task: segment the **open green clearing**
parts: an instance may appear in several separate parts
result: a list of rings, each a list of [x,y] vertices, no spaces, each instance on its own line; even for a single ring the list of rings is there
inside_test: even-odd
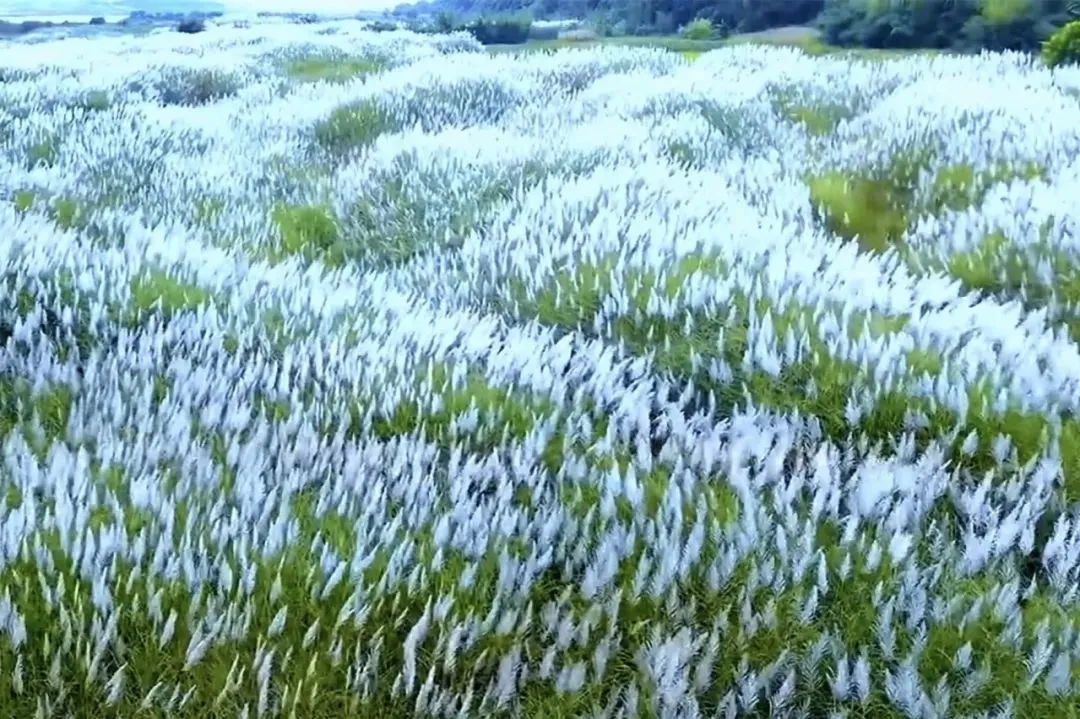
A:
[[[1010,57],[855,56],[820,47],[670,45],[670,54],[613,42],[510,56],[457,37],[389,37],[340,22],[332,34],[301,26],[201,37],[203,54],[148,37],[131,46],[102,39],[92,66],[54,52],[36,65],[2,47],[0,54],[0,506],[0,712],[6,716],[614,717],[737,716],[883,717],[1076,716],[1080,671],[1077,534],[1080,493],[1080,236],[1073,207],[1079,182],[1080,107],[1060,76]]]

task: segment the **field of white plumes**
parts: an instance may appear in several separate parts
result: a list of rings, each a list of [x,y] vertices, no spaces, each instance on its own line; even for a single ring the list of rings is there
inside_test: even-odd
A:
[[[736,717],[1072,717],[1080,694],[1080,306],[1080,74],[1042,69],[1020,56],[905,58],[876,63],[744,45],[689,59],[663,50],[606,48],[491,57],[469,38],[368,33],[345,22],[0,47],[0,715],[18,717]]]

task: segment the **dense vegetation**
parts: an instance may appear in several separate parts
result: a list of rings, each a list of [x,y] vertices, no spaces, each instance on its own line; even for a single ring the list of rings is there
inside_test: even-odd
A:
[[[374,33],[357,21],[318,24],[284,20],[200,32],[0,46],[0,718],[341,719],[477,718],[1077,719],[1080,702],[1080,122],[1080,72],[1054,73],[1022,54],[831,53],[734,43],[696,56],[618,41],[550,52],[490,52],[471,36]],[[1046,44],[1048,65],[1075,55],[1079,23]]]
[[[668,34],[679,31],[698,19],[709,19],[720,32],[752,32],[793,25],[817,25],[828,43],[841,46],[879,48],[934,48],[960,51],[995,50],[1037,51],[1056,29],[1080,15],[1080,4],[1074,0],[909,0],[905,3],[882,0],[646,0],[428,0],[419,4],[398,7],[394,12],[400,15],[435,15],[450,13],[467,18],[524,11],[539,19],[589,18],[602,34],[631,35]]]

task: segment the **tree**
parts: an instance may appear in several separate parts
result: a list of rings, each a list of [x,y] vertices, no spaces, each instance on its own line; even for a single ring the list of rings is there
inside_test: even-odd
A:
[[[1065,25],[1047,40],[1042,49],[1042,57],[1047,66],[1052,68],[1069,63],[1080,63],[1080,20],[1076,20]]]
[[[205,30],[205,22],[200,18],[190,18],[180,22],[176,27],[177,32],[188,34],[194,34],[202,32]]]

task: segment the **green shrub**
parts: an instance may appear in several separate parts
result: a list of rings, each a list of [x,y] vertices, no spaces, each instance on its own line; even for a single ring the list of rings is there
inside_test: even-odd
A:
[[[176,32],[187,34],[196,34],[205,31],[205,22],[199,18],[189,18],[179,23],[176,27]]]
[[[280,233],[280,245],[271,252],[271,259],[282,259],[286,257],[298,257],[307,262],[319,260],[332,267],[340,266],[344,258],[336,219],[328,208],[303,205],[279,205],[272,211],[272,220],[278,226]]]
[[[522,44],[528,41],[532,24],[531,20],[513,18],[501,19],[486,19],[480,18],[464,28],[471,34],[483,45],[503,45]]]
[[[201,69],[169,68],[161,71],[152,83],[151,88],[144,88],[138,81],[131,85],[130,89],[137,92],[144,92],[149,89],[154,99],[166,106],[201,106],[236,95],[241,87],[240,77],[233,73],[215,69]]]
[[[39,166],[51,167],[56,163],[58,155],[57,142],[56,137],[48,136],[31,145],[28,150],[28,155],[26,163],[27,169],[32,169]]]
[[[172,275],[165,271],[156,269],[147,272],[132,280],[130,287],[131,291],[132,303],[126,312],[128,322],[133,323],[150,314],[160,313],[167,318],[185,312],[191,312],[208,303],[213,299],[209,292],[185,280]]]
[[[702,41],[712,39],[715,35],[715,29],[711,21],[703,18],[699,18],[690,23],[683,28],[681,34],[683,38],[690,40]]]
[[[1047,66],[1053,68],[1061,65],[1080,62],[1080,19],[1064,25],[1043,44],[1042,51],[1042,58]]]
[[[390,22],[379,20],[368,24],[366,29],[369,31],[378,33],[385,32],[392,32],[398,30],[400,26],[395,22]]]
[[[372,144],[379,135],[395,130],[388,114],[374,101],[367,100],[338,107],[327,119],[318,123],[315,128],[316,144],[336,158],[349,155],[355,151]]]

